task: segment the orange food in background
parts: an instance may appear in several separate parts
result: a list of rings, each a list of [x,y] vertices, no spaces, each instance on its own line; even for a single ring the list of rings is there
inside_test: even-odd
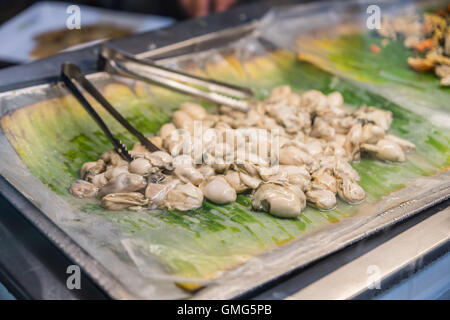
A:
[[[426,39],[413,46],[414,49],[420,52],[423,52],[432,49],[434,46],[435,45],[434,40],[430,39]]]
[[[371,44],[370,46],[370,50],[374,53],[379,53],[381,50],[382,49],[378,46],[374,44]]]

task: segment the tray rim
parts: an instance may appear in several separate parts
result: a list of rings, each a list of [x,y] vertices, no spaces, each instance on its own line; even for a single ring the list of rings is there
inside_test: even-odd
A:
[[[46,236],[66,255],[83,269],[100,288],[112,298],[117,299],[139,299],[132,293],[93,257],[89,254],[44,213],[22,194],[2,175],[0,178],[6,181],[8,187],[0,191],[5,197],[9,201],[35,226]],[[244,291],[249,292],[263,285],[269,284],[277,280],[277,277],[293,272],[327,255],[340,250],[377,232],[402,221],[407,218],[417,214],[426,209],[450,198],[450,185],[434,193],[429,197],[418,201],[412,200],[405,202],[399,210],[397,219],[385,223],[356,237],[342,245],[338,245],[307,263],[280,270],[275,277],[262,276],[260,280]],[[237,27],[225,28],[221,30],[205,34],[141,53],[139,57],[153,57],[161,59],[171,59],[166,56],[176,50],[196,45],[206,40],[216,40],[222,37],[254,31],[258,21],[253,21]],[[19,83],[19,89],[5,90],[0,86],[0,98],[26,90],[32,91],[40,88],[55,85],[54,81],[47,79],[40,79],[41,83]],[[206,299],[217,298],[213,287],[207,287],[191,297],[195,299]],[[242,291],[234,289],[227,292],[221,299],[238,297],[242,295]],[[88,77],[92,78],[104,76],[105,72],[90,72]],[[297,241],[293,240],[285,246],[277,248],[286,250]],[[402,214],[403,206],[411,206],[411,211]],[[263,257],[270,257],[271,252],[262,254]],[[120,40],[115,40],[114,43],[120,44]]]
[[[136,300],[140,298],[131,292],[111,273],[106,268],[84,249],[71,237],[25,196],[4,176],[0,173],[0,192],[16,209],[54,244],[62,253],[79,266],[88,277],[106,294],[112,298],[121,300],[130,299]],[[176,50],[197,45],[203,41],[216,40],[222,37],[228,38],[230,36],[246,34],[255,30],[256,25],[255,21],[245,21],[241,26],[226,28],[187,39],[155,49],[146,51],[147,57],[166,54]],[[52,78],[43,78],[31,81],[27,81],[20,83],[15,83],[9,86],[0,87],[0,99],[11,97],[24,92],[32,92],[38,90],[47,89],[57,84],[56,77]],[[105,76],[107,72],[91,70],[86,76],[90,79],[100,78]],[[57,56],[72,55],[76,56],[77,52],[92,51],[92,47],[87,49],[82,49],[67,53],[58,54]],[[121,40],[111,40],[112,43],[120,44]],[[152,31],[143,35],[150,35],[159,31]],[[16,68],[23,68],[28,66],[17,66]],[[93,46],[94,49],[99,46]],[[231,14],[227,12],[223,14]]]

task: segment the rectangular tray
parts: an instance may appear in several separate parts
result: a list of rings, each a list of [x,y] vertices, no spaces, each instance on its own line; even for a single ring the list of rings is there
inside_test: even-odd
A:
[[[49,1],[45,1],[34,4],[16,16],[4,23],[0,27],[0,42],[9,44],[0,48],[0,59],[13,62],[20,63],[28,62],[33,60],[30,54],[34,47],[35,43],[34,39],[37,35],[51,30],[64,29],[66,26],[66,19],[70,16],[66,11],[71,3]],[[111,24],[129,28],[135,32],[144,32],[168,26],[174,22],[172,18],[160,16],[121,12],[82,5],[79,6],[81,14],[81,26],[98,23]],[[13,35],[14,40],[10,41]]]
[[[324,230],[315,232],[259,256],[240,266],[228,271],[202,290],[195,294],[190,298],[214,298],[223,299],[232,298],[276,279],[277,278],[388,227],[429,207],[449,197],[450,193],[450,173],[444,172],[433,177],[417,180],[409,186],[391,195],[356,217],[341,222]],[[65,208],[54,196],[55,203],[41,202],[39,195],[48,194],[48,190],[42,189],[40,181],[30,174],[9,144],[3,141],[7,147],[0,151],[1,158],[23,166],[23,177],[13,175],[2,167],[1,174],[34,205],[23,207],[22,212],[60,248],[79,265],[113,298],[176,298],[186,296],[173,287],[165,291],[166,297],[153,292],[137,295],[120,281],[123,277],[103,266],[100,261],[104,258],[94,254],[101,252],[88,247],[88,243],[82,241],[83,230],[76,230],[64,227],[64,216],[55,212],[54,207]],[[147,57],[170,57],[197,48],[202,48],[202,55],[208,56],[215,50],[225,46],[230,41],[234,42],[239,35],[245,37],[257,27],[252,24],[248,24],[241,27],[193,38],[142,54]],[[0,96],[1,115],[32,103],[57,96],[64,92],[56,85],[49,83],[17,90],[4,92]],[[110,79],[103,73],[90,74],[91,79],[99,84]],[[180,62],[190,59],[190,55],[166,60],[167,63]],[[150,34],[137,37],[144,41],[153,38]],[[30,192],[30,184],[37,187],[34,194]],[[265,272],[254,272],[262,266]],[[6,139],[2,133],[1,139]],[[116,42],[120,47],[120,41]],[[280,264],[280,260],[286,263]]]

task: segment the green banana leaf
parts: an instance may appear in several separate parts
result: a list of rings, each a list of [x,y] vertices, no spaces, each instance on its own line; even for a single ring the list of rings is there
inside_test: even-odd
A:
[[[227,205],[218,205],[205,201],[202,207],[194,211],[183,212],[171,211],[113,212],[102,209],[97,201],[75,199],[68,192],[68,188],[78,176],[78,170],[84,162],[97,159],[103,152],[113,147],[95,123],[72,96],[64,96],[25,107],[4,116],[0,121],[9,141],[32,174],[61,198],[84,211],[86,215],[100,216],[118,226],[127,237],[139,239],[140,251],[157,258],[170,274],[183,278],[184,288],[195,289],[197,285],[189,285],[189,281],[214,279],[226,271],[254,257],[314,231],[322,229],[353,216],[359,207],[339,202],[337,207],[330,211],[320,211],[308,206],[301,216],[295,219],[280,219],[263,212],[252,211],[250,200],[244,195],[240,195],[235,203]],[[299,62],[295,54],[282,50],[276,50],[246,59],[234,54],[225,54],[204,63],[201,68],[197,66],[191,67],[188,71],[213,78],[246,85],[255,90],[258,98],[264,98],[275,85],[288,84],[298,91],[316,89],[327,93],[337,90],[343,94],[345,102],[354,107],[372,105],[392,111],[394,116],[391,132],[416,144],[417,150],[407,156],[407,161],[403,163],[389,163],[366,158],[353,165],[361,176],[361,184],[367,194],[367,203],[374,203],[419,177],[431,175],[447,169],[450,163],[450,131],[437,128],[424,118],[351,81],[336,76],[305,62]],[[170,115],[180,102],[193,99],[164,89],[137,83],[131,88],[126,84],[113,81],[103,88],[104,95],[128,120],[146,135],[153,135],[162,124],[170,120]],[[105,112],[99,112],[126,146],[131,146],[136,141]],[[417,74],[405,73],[413,82]],[[371,71],[367,71],[367,77],[372,77]]]
[[[364,23],[359,20],[360,16],[356,14],[345,20],[341,20],[341,24],[336,28],[321,29],[312,36],[308,33],[298,34],[294,36],[300,59],[314,64],[320,68],[344,78],[357,82],[360,87],[380,95],[404,108],[412,111],[427,118],[434,124],[440,127],[450,128],[450,88],[440,86],[440,79],[432,72],[416,72],[407,65],[407,58],[418,56],[412,49],[404,48],[403,39],[394,40],[381,38],[375,30],[369,30]],[[381,15],[396,16],[412,14],[412,10],[418,14],[426,12],[433,12],[439,8],[444,8],[448,5],[447,1],[418,1],[403,3],[399,1],[381,4]],[[323,18],[320,13],[315,17],[310,17],[317,19]],[[372,50],[376,46],[380,50]],[[434,110],[431,114],[430,109]]]

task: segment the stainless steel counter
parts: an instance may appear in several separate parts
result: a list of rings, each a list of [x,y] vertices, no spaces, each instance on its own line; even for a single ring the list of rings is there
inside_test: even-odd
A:
[[[424,260],[427,260],[426,256],[433,252],[441,250],[448,252],[450,237],[450,206],[434,214],[423,221],[381,244],[370,251],[351,261],[297,292],[287,297],[287,299],[349,299],[364,296],[378,296],[392,286],[392,282],[398,282],[404,277],[412,276],[415,272],[424,267]],[[444,288],[450,289],[450,267],[442,279]],[[448,258],[443,263],[448,265]]]
[[[449,199],[430,208],[424,204],[413,216],[402,219],[401,223],[389,224],[388,228],[357,239],[351,246],[342,247],[318,260],[285,273],[238,295],[234,298],[270,299],[334,299],[373,298],[381,295],[412,274],[448,253],[450,248],[449,230],[450,222]],[[5,180],[1,179],[0,192],[11,207],[0,219],[0,236],[6,241],[0,241],[0,279],[18,298],[62,298],[79,299],[86,298],[123,297],[123,290],[102,273],[103,269],[71,240]],[[248,25],[255,19],[260,18],[271,6],[270,2],[241,8],[223,14],[187,22],[154,32],[114,41],[111,44],[135,54],[148,53],[154,58],[166,57],[168,51],[172,55],[214,47],[214,37],[208,38],[207,34],[227,28]],[[99,48],[95,46],[82,50],[66,53],[27,65],[9,68],[0,72],[0,92],[28,86],[33,84],[54,82],[58,77],[60,64],[68,60],[80,64],[87,73],[96,71],[96,58]],[[75,259],[85,262],[81,266],[96,280],[84,276],[83,292],[68,291],[64,281],[66,275],[60,273]],[[380,289],[367,289],[369,279],[380,279]],[[450,196],[443,193],[437,201],[441,201]],[[228,32],[227,37],[232,41],[234,32]],[[204,37],[200,40],[191,41],[191,37]]]

